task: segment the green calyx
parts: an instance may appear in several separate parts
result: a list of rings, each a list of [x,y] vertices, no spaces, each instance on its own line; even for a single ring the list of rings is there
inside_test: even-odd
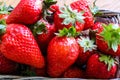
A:
[[[118,24],[111,24],[107,25],[103,24],[104,29],[101,33],[101,34],[99,35],[103,37],[103,41],[104,39],[107,43],[110,50],[111,49],[115,52],[117,52],[118,48],[118,46],[120,43],[120,28]]]
[[[6,23],[4,19],[3,19],[1,20],[0,21],[0,35],[3,35],[6,31]]]
[[[44,20],[45,18],[45,21],[47,16],[51,16],[52,14],[53,13],[49,11],[51,5],[58,3],[56,2],[58,1],[50,0],[44,0],[43,3],[43,11],[42,9],[43,13],[42,12],[43,16]]]
[[[99,62],[103,62],[108,66],[107,70],[110,71],[112,66],[115,65],[115,61],[116,62],[114,58],[111,57],[113,56],[108,55],[100,54],[99,60],[101,61]]]
[[[81,47],[83,48],[85,54],[86,51],[91,51],[96,50],[97,46],[93,43],[95,43],[94,40],[90,40],[90,38],[88,37],[80,37],[77,42],[78,42]]]
[[[13,7],[9,5],[10,6],[8,6],[2,2],[0,2],[0,14],[9,14],[13,9]]]
[[[67,25],[71,23],[73,24],[74,27],[76,22],[77,21],[83,23],[84,23],[84,20],[82,20],[86,17],[83,16],[84,12],[79,12],[76,10],[74,10],[70,7],[72,6],[66,6],[66,5],[60,8],[61,15],[60,13],[59,16],[59,17],[63,19],[64,19],[62,23],[62,24]]]
[[[51,7],[50,6],[57,3],[57,1],[51,0],[44,0],[43,2],[45,6],[47,9]]]
[[[33,33],[35,35],[39,35],[45,32],[47,32],[46,25],[43,23],[38,21],[34,26]]]
[[[78,33],[73,25],[72,27],[71,27],[68,29],[64,27],[62,30],[59,30],[59,33],[55,33],[56,35],[60,37],[64,36],[71,37],[75,37],[79,35],[79,31]]]
[[[96,1],[98,0],[96,0],[93,2],[93,6],[90,6],[90,9],[93,15],[94,16],[98,14],[99,14],[99,9],[97,5],[96,7]]]
[[[103,15],[103,12],[101,12],[96,4],[96,1],[98,0],[96,0],[93,2],[93,6],[89,6],[89,8],[91,11],[91,12],[94,17]]]

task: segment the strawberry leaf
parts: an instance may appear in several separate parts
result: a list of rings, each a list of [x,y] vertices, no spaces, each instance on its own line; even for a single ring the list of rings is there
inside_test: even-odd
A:
[[[52,14],[51,10],[50,12],[49,10],[51,5],[58,3],[56,2],[58,1],[50,0],[43,0],[43,6],[42,4],[43,9],[42,10],[42,14],[44,19],[47,20],[46,18],[47,16],[51,16]]]
[[[64,19],[62,23],[62,24],[67,25],[71,23],[72,23],[74,27],[76,22],[77,21],[83,23],[84,23],[84,19],[83,21],[84,17],[83,14],[84,14],[83,10],[82,12],[78,12],[77,10],[74,10],[70,7],[72,6],[66,6],[66,5],[60,8],[61,15],[60,13],[59,16],[59,17],[63,19]]]
[[[119,28],[118,24],[113,24],[105,25],[104,23],[103,27],[104,29],[100,34],[103,38],[103,40],[107,42],[109,49],[113,49],[114,53],[115,52],[118,50],[118,46],[120,43],[120,26]]]
[[[47,9],[51,7],[50,6],[57,3],[57,1],[51,0],[44,0],[43,2],[45,6]]]
[[[60,37],[64,36],[71,37],[75,37],[80,34],[76,31],[76,30],[74,26],[73,26],[68,29],[64,27],[62,30],[59,30],[59,33],[55,33],[56,35]]]
[[[10,4],[8,7],[5,3],[1,2],[0,5],[0,14],[9,14],[13,9],[13,8]]]
[[[84,53],[87,51],[91,51],[96,50],[97,46],[95,45],[93,40],[92,39],[91,41],[89,37],[80,37],[77,42],[78,42],[79,45],[84,49]]]
[[[42,32],[47,32],[46,25],[43,23],[38,21],[34,26],[34,27],[33,31],[34,35],[38,35],[44,33]]]
[[[118,48],[118,46],[117,42],[114,42],[112,45],[112,50],[113,48],[114,52],[116,52]]]
[[[6,31],[6,26],[1,24],[0,25],[0,35],[4,34]]]
[[[91,11],[93,16],[98,16],[104,14],[99,11],[99,7],[97,6],[96,5],[96,1],[98,0],[96,0],[93,2],[93,6],[89,6],[89,7]]]
[[[0,35],[4,34],[6,31],[6,23],[4,19],[3,19],[1,20],[0,21]]]
[[[100,54],[99,60],[101,61],[99,62],[103,62],[108,66],[107,70],[110,71],[112,66],[115,64],[115,60],[112,56],[103,54]]]

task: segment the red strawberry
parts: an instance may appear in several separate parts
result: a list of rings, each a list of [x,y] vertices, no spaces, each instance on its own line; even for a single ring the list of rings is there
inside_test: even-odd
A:
[[[102,24],[104,23],[97,22],[93,25],[92,30],[95,30],[99,33],[103,31],[103,27]]]
[[[79,52],[79,47],[77,42],[74,37],[70,37],[71,36],[73,36],[76,32],[74,27],[69,28],[71,29],[64,28],[64,29],[59,31],[60,33],[59,35],[53,38],[50,42],[48,46],[47,54],[48,70],[49,71],[47,71],[50,76],[53,77],[60,77],[64,72],[66,70],[75,62],[78,56]],[[66,34],[67,36],[65,36]],[[67,37],[68,35],[69,37]]]
[[[42,51],[42,52],[46,53],[47,48],[48,44],[50,41],[55,35],[54,34],[56,30],[54,24],[51,24],[46,21],[46,20],[41,19],[41,20],[38,21],[36,25],[35,23],[35,27],[34,32],[36,34],[37,40],[39,44]]]
[[[35,22],[40,18],[42,10],[42,0],[21,0],[19,3],[11,13],[8,18],[6,22],[8,23],[6,24],[15,23],[30,24],[36,23]]]
[[[70,67],[69,69],[65,71],[64,76],[64,78],[84,78],[84,72],[80,69],[76,67]]]
[[[41,68],[44,67],[44,59],[38,46],[31,32],[26,26],[19,24],[10,24],[6,26],[6,31],[4,35],[2,36],[1,43],[1,49],[0,47],[2,54],[3,52],[4,56],[11,60],[15,61],[16,62],[25,64],[33,66],[37,68]]]
[[[47,71],[47,65],[45,64],[45,65],[43,68],[37,68],[31,67],[31,71],[32,71],[37,75],[35,76],[47,77],[48,76]],[[45,62],[46,63],[47,60],[46,61],[46,56],[45,58]]]
[[[54,22],[57,29],[58,30],[65,28],[63,27],[70,28],[71,26],[75,26],[77,31],[82,31],[84,27],[84,22],[83,18],[84,20],[83,13],[77,10],[74,10],[70,7],[72,6],[65,6],[63,7],[56,8],[55,7],[56,11],[54,15]]]
[[[77,39],[77,40],[79,44],[80,49],[79,56],[77,62],[80,66],[81,65],[86,64],[89,58],[94,52],[94,49],[95,51],[97,46],[94,44],[94,41],[89,39],[89,37],[81,37]]]
[[[95,78],[100,79],[108,79],[115,78],[116,73],[117,69],[117,66],[115,62],[114,58],[110,57],[112,56],[101,54],[93,54],[89,59],[87,64],[86,75],[88,78],[92,78],[92,79],[94,78],[97,79]]]
[[[59,10],[59,6],[55,4],[56,5],[51,5],[50,7],[50,11],[54,12],[53,13]]]
[[[92,30],[90,30],[89,34],[90,38],[94,39],[95,41],[96,39],[96,34],[102,32],[103,31],[103,27],[104,23],[100,22],[95,22],[92,28]]]
[[[0,53],[0,74],[6,74],[15,72],[17,69],[17,64],[14,62],[10,60],[9,61],[6,57],[5,58],[1,52]]]
[[[111,24],[107,25],[104,25],[103,28],[102,32],[98,33],[96,37],[96,43],[98,47],[99,50],[107,54],[109,54],[115,56],[120,56],[120,29],[119,25],[115,24]]]
[[[74,2],[73,2],[69,5],[71,6],[73,10],[78,10],[78,12],[83,11],[84,12],[83,16],[86,17],[84,19],[85,23],[84,27],[85,25],[84,29],[86,29],[91,28],[94,24],[94,19],[91,12],[88,4],[86,0],[79,0]]]

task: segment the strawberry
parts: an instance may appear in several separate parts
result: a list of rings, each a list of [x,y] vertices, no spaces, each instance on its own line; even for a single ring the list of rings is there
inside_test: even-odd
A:
[[[59,11],[59,6],[55,4],[50,6],[50,11],[54,13],[57,11]]]
[[[64,30],[59,30],[60,33],[56,35],[58,35],[59,36],[55,36],[50,42],[48,46],[47,53],[47,61],[48,65],[47,63],[48,67],[47,65],[48,69],[47,71],[49,75],[49,76],[54,77],[60,77],[64,72],[66,70],[75,62],[78,56],[79,52],[79,47],[77,42],[74,37],[71,37],[76,35],[76,29],[73,27],[72,27],[68,29],[66,28],[62,29]]]
[[[42,0],[21,0],[15,8],[11,13],[8,18],[6,22],[8,23],[6,24],[15,23],[30,24],[32,24],[36,22],[40,17],[42,12]]]
[[[119,31],[120,33],[120,29],[119,25],[115,24],[110,24],[108,25],[103,25],[103,29],[102,32],[98,33],[96,36],[96,43],[98,47],[99,50],[107,54],[109,54],[115,56],[120,56],[120,36]]]
[[[41,49],[43,53],[46,53],[48,44],[50,41],[55,35],[54,34],[56,31],[54,24],[47,23],[49,22],[43,19],[42,19],[40,20],[35,24],[34,33],[34,35],[35,33],[37,38],[38,44],[39,44]]]
[[[63,77],[66,78],[84,78],[84,71],[80,69],[77,67],[71,67],[67,70],[66,70]]]
[[[3,31],[7,31],[5,32],[4,33],[1,40],[1,47],[0,49],[4,56],[9,59],[19,63],[26,64],[37,68],[41,68],[44,67],[44,59],[38,46],[31,32],[26,26],[19,24],[10,24],[5,27],[3,27]]]
[[[97,32],[99,33],[103,31],[103,27],[102,24],[104,23],[97,22],[93,25],[92,30],[98,31]]]
[[[17,63],[14,62],[10,60],[3,56],[3,55],[0,51],[0,74],[6,74],[15,72],[17,69]]]
[[[77,31],[79,31],[79,32],[83,30],[84,26],[84,22],[83,18],[84,20],[83,13],[77,10],[74,10],[70,7],[72,6],[64,6],[62,7],[58,7],[60,8],[54,7],[52,7],[56,9],[55,13],[54,14],[54,22],[57,29],[58,30],[65,28],[63,27],[70,28],[71,26],[75,26]]]
[[[115,78],[116,73],[117,69],[117,63],[116,65],[115,60],[112,56],[108,55],[101,54],[95,53],[97,54],[93,54],[89,59],[87,64],[86,75],[88,78],[92,78],[93,80],[93,78],[98,79],[108,79]]]
[[[87,1],[85,0],[78,0],[76,1],[71,3],[70,5],[73,10],[78,10],[78,12],[83,11],[84,12],[83,16],[85,17],[84,20],[85,23],[84,28],[85,29],[91,28],[94,24],[94,19],[91,12]]]
[[[86,64],[89,58],[93,53],[94,55],[94,49],[95,51],[97,46],[94,44],[94,41],[89,39],[89,37],[81,37],[77,39],[77,40],[79,44],[80,49],[79,52],[80,50],[79,55],[77,62],[80,66],[81,65]]]

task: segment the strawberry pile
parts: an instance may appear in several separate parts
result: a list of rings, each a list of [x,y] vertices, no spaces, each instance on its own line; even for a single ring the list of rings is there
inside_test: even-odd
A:
[[[70,5],[58,6],[56,1],[50,0],[21,0],[19,3],[11,12],[6,8],[8,13],[4,13],[4,11],[2,7],[1,9],[0,16],[4,17],[0,17],[0,41],[1,39],[0,46],[0,74],[10,74],[26,76],[40,76],[44,77],[63,78],[75,78],[108,79],[115,78],[117,73],[118,67],[118,63],[116,59],[116,57],[120,57],[120,28],[118,24],[111,23],[107,24],[106,24],[99,22],[94,22],[94,17],[92,12],[89,6],[87,1],[83,0],[79,0],[71,3]],[[7,17],[2,16],[6,15]]]

